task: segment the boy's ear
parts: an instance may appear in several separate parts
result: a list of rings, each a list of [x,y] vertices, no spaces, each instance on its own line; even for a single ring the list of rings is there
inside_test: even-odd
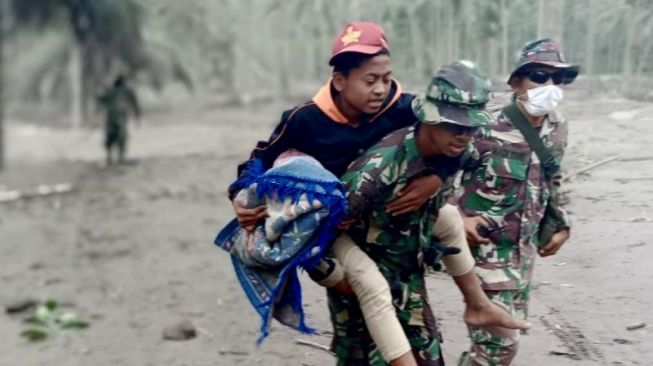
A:
[[[514,89],[520,80],[518,77],[513,75],[514,76],[511,76],[507,84]]]
[[[341,92],[344,88],[346,82],[346,78],[342,73],[338,72],[335,72],[332,74],[333,86],[337,92]]]

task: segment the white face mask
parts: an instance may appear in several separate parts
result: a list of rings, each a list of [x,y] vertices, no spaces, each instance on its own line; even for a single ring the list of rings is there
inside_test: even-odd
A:
[[[528,101],[520,101],[530,115],[535,116],[543,116],[551,112],[563,99],[563,92],[561,88],[555,85],[547,85],[527,90]]]

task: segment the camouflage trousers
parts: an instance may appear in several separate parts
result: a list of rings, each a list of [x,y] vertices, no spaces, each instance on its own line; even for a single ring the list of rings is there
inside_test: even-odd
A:
[[[373,342],[367,329],[359,305],[354,297],[342,297],[332,290],[328,290],[329,309],[334,330],[334,338],[331,346],[337,358],[337,366],[385,366],[389,364],[383,359],[380,351]],[[445,364],[441,351],[441,339],[434,316],[426,296],[426,290],[422,284],[415,292],[404,291],[404,299],[398,299],[393,296],[398,318],[405,332],[418,364],[422,366],[440,366]]]
[[[120,154],[124,154],[126,148],[127,138],[127,128],[126,121],[107,121],[105,128],[105,147],[107,151],[110,151],[114,145],[117,147]]]
[[[517,352],[519,340],[519,331],[504,328],[494,327],[468,327],[470,337],[472,344],[469,351],[463,353],[459,362],[459,366],[499,366],[510,365]],[[487,290],[485,292],[490,300],[500,305],[508,311],[516,318],[527,319],[528,313],[528,304],[530,289],[530,284],[523,289],[491,291]]]

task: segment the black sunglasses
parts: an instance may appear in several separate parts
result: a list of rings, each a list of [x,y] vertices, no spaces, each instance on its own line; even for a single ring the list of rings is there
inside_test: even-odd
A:
[[[535,83],[540,84],[546,83],[550,79],[552,79],[554,84],[558,85],[562,84],[563,80],[564,80],[565,76],[564,72],[560,71],[552,72],[540,70],[533,70],[529,71],[526,71],[518,73],[519,76],[528,78]]]
[[[478,127],[472,127],[460,125],[452,123],[443,123],[442,126],[456,136],[465,135],[465,134],[472,135],[478,130]]]

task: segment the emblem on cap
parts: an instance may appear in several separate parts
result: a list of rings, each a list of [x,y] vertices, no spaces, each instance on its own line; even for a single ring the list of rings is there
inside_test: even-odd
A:
[[[346,33],[341,39],[343,46],[346,46],[352,43],[356,43],[358,42],[362,32],[360,31],[356,31],[353,26],[349,26],[346,30]]]

